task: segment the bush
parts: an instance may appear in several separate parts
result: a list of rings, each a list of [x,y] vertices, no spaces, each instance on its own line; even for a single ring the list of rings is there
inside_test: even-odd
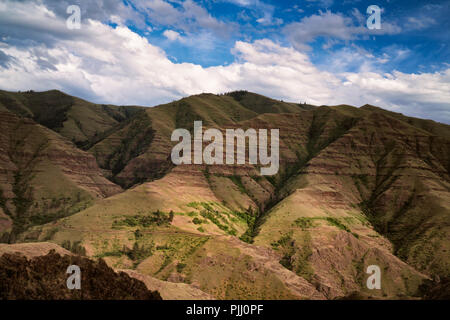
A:
[[[142,237],[142,234],[140,230],[138,229],[137,229],[134,234],[136,239],[138,239]]]
[[[69,251],[70,251],[75,254],[83,256],[86,256],[86,252],[85,248],[81,245],[81,241],[76,241],[73,243],[70,242],[72,241],[66,240],[60,245],[64,248]]]
[[[299,227],[303,230],[313,227],[314,227],[313,219],[304,217],[300,218],[299,218],[294,221],[295,225]]]
[[[136,227],[143,227],[145,228],[154,225],[160,226],[170,224],[173,220],[174,215],[173,210],[168,214],[161,212],[158,210],[148,215],[139,215],[129,216],[120,221],[115,220],[113,223],[113,227],[123,226]]]
[[[136,261],[140,261],[152,255],[153,253],[153,247],[154,247],[153,243],[149,246],[144,246],[146,245],[138,246],[140,245],[136,242],[135,242],[132,249],[131,250],[127,250],[126,254],[131,260]]]
[[[182,263],[178,263],[176,267],[178,273],[182,273],[183,270],[186,266],[186,264]]]
[[[326,217],[326,221],[330,224],[342,230],[349,232],[351,232],[351,230],[345,225],[338,220],[338,219],[330,217]]]

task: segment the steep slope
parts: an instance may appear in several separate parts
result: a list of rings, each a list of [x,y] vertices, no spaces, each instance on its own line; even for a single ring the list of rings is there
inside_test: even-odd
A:
[[[445,124],[436,122],[432,120],[428,120],[424,119],[409,117],[402,114],[390,111],[377,107],[370,105],[365,105],[360,108],[360,110],[374,112],[382,113],[396,119],[407,123],[415,127],[426,131],[434,135],[446,138],[450,138],[450,126]]]
[[[53,131],[42,126],[27,118],[20,118],[10,112],[0,109],[0,165],[2,169],[0,173],[1,206],[3,214],[3,222],[6,218],[10,223],[3,223],[3,227],[0,231],[10,230],[1,237],[5,241],[14,242],[17,235],[32,225],[41,224],[72,214],[81,210],[92,204],[94,200],[112,195],[121,191],[120,187],[112,183],[103,176],[93,156],[76,148],[73,144]]]
[[[87,256],[104,257],[106,262],[115,268],[126,269],[134,268],[137,272],[164,280],[187,283],[220,299],[242,298],[281,299],[324,298],[308,281],[277,264],[278,259],[270,249],[251,246],[240,241],[232,235],[239,236],[245,232],[248,220],[246,212],[233,211],[221,204],[210,189],[207,181],[201,171],[197,174],[176,168],[181,172],[173,172],[159,180],[141,185],[109,198],[98,202],[93,206],[77,214],[47,225],[33,228],[26,236],[35,235],[37,241],[47,238],[51,235],[51,241],[61,243],[69,239],[72,243],[79,242],[85,248]]]
[[[85,147],[101,138],[101,136],[122,122],[130,118],[144,108],[131,106],[119,107],[108,105],[97,105],[55,90],[43,92],[9,92],[0,90],[0,105],[19,116],[31,118],[40,124],[59,133],[73,142],[80,147]]]
[[[149,149],[155,137],[155,131],[152,126],[152,123],[146,112],[142,112],[128,121],[122,126],[92,147],[89,152],[95,156],[99,165],[108,178],[124,187],[129,187],[135,184],[143,182],[148,179],[160,177],[164,174],[169,165],[164,166],[164,162],[159,166],[160,163],[151,158],[147,161],[141,161],[146,152],[152,152],[153,148]],[[129,174],[123,173],[123,171],[129,172]]]
[[[127,269],[165,281],[188,284],[219,299],[315,299],[349,297],[405,298],[420,297],[421,282],[436,275],[449,276],[449,148],[448,126],[388,112],[375,107],[327,106],[316,107],[282,102],[246,92],[238,92],[225,95],[202,94],[143,111],[114,127],[89,149],[109,179],[129,189],[124,192],[99,201],[81,212],[46,224],[33,227],[18,237],[20,241],[51,241],[102,259],[115,268]],[[258,165],[185,165],[174,167],[169,157],[175,143],[169,140],[174,128],[192,129],[195,120],[202,120],[204,129],[217,128],[223,132],[228,128],[280,129],[280,170],[276,176],[260,176]],[[382,272],[382,290],[368,290],[366,286],[368,265],[379,265]]]
[[[448,275],[449,269],[448,241],[449,237],[449,198],[448,169],[449,139],[437,136],[380,112],[371,112],[357,119],[356,123],[343,135],[318,153],[301,168],[284,186],[280,194],[283,199],[273,210],[266,215],[256,242],[277,242],[281,235],[276,230],[283,229],[283,234],[289,235],[287,225],[304,227],[299,233],[309,229],[315,230],[316,225],[329,224],[348,232],[355,232],[361,240],[361,233],[354,231],[363,229],[361,224],[372,224],[379,233],[363,231],[365,235],[373,238],[369,243],[374,246],[373,241],[382,234],[392,241],[394,247],[390,251],[419,270],[431,274]],[[312,241],[319,232],[311,231]]]
[[[245,93],[253,97],[241,99],[247,101],[245,106],[241,104],[231,96],[227,95],[220,96],[209,94],[204,94],[188,97],[175,102],[147,109],[144,113],[138,114],[125,125],[97,143],[89,150],[96,158],[101,168],[105,169],[111,179],[115,182],[126,188],[145,181],[150,181],[164,176],[173,166],[170,159],[170,154],[173,143],[169,140],[172,132],[176,128],[192,129],[195,121],[202,120],[205,127],[228,128],[235,126],[241,121],[251,119],[265,112],[301,112],[302,108],[297,105],[285,103],[250,93]],[[256,104],[250,106],[250,102],[254,100]]]
[[[394,250],[397,255],[420,270],[433,274],[446,276],[450,274],[449,248],[450,227],[449,223],[450,209],[450,181],[449,177],[450,151],[450,139],[432,134],[399,121],[394,121],[389,117],[382,114],[373,113],[369,119],[372,124],[370,128],[372,140],[368,145],[372,153],[371,162],[373,166],[369,173],[366,187],[361,187],[359,191],[362,199],[360,206],[378,230],[389,238],[394,245]],[[386,127],[381,134],[374,125]],[[379,148],[373,148],[374,141],[378,141]]]

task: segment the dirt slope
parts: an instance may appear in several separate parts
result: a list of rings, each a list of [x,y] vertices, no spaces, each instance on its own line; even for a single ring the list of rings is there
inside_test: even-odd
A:
[[[369,298],[418,298],[423,284],[438,275],[444,279],[449,276],[450,194],[450,140],[448,126],[431,121],[411,118],[370,106],[359,108],[344,105],[314,107],[283,102],[246,92],[236,92],[225,95],[202,94],[145,110],[114,126],[97,140],[88,151],[91,159],[95,158],[106,177],[124,187],[125,191],[97,201],[85,209],[45,224],[36,225],[17,236],[17,241],[51,241],[72,248],[82,248],[89,257],[104,258],[107,264],[117,269],[128,269],[159,280],[188,285],[219,299],[335,299],[354,295]],[[174,128],[192,129],[194,120],[203,120],[204,130],[213,127],[223,131],[228,128],[280,129],[280,170],[276,176],[261,177],[257,165],[186,165],[174,167],[169,158],[174,143],[169,140]],[[374,264],[381,267],[383,288],[373,291],[366,288],[367,267]],[[0,225],[8,226],[8,216],[0,213]],[[75,167],[71,172],[80,174],[85,168]],[[14,168],[6,159],[1,168]]]

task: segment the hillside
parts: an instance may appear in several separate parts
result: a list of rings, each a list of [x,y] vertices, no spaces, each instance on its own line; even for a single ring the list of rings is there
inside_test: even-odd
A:
[[[66,94],[57,90],[53,90],[44,92],[36,92],[30,91],[17,93],[0,90],[0,107],[6,108],[13,113],[20,116],[32,119],[42,125],[59,133],[74,143],[79,147],[85,148],[98,139],[114,127],[127,120],[143,109],[142,107],[101,105],[91,103],[84,100]]]
[[[113,181],[124,187],[129,187],[133,185],[164,176],[173,166],[169,158],[172,145],[170,138],[172,131],[177,128],[192,130],[194,120],[202,120],[204,125],[217,128],[235,126],[242,121],[251,119],[270,110],[277,113],[298,113],[304,110],[305,106],[281,102],[258,95],[245,92],[241,92],[240,96],[235,93],[220,96],[209,94],[203,94],[182,99],[168,104],[146,109],[145,113],[138,114],[121,128],[113,132],[88,150],[96,157],[101,168],[105,169]]]
[[[3,241],[14,242],[17,235],[33,225],[45,223],[74,213],[83,210],[97,200],[121,192],[121,188],[105,178],[92,155],[79,149],[69,141],[55,132],[38,124],[31,119],[19,117],[13,113],[0,109],[0,201],[0,232],[8,231],[2,235]]]
[[[27,256],[22,255],[20,245],[16,245],[12,248],[0,245],[0,299],[5,300],[119,300],[128,300],[132,299],[141,300],[161,300],[160,294],[156,291],[150,291],[143,282],[131,277],[124,272],[116,273],[102,260],[94,261],[87,258],[65,253],[63,249],[56,246],[45,254],[41,252],[50,246],[44,244],[37,244],[33,246],[27,245]],[[66,285],[67,277],[66,269],[71,265],[76,265],[80,267],[82,288],[78,290],[68,290]]]
[[[149,277],[190,286],[218,299],[333,299],[353,296],[387,298],[418,298],[422,284],[437,276],[447,278],[450,274],[450,201],[450,126],[427,120],[411,118],[368,105],[360,108],[345,105],[316,107],[283,102],[245,91],[221,95],[201,94],[137,112],[90,141],[87,152],[78,149],[64,138],[61,131],[52,131],[27,118],[20,118],[8,111],[3,112],[60,141],[75,154],[57,167],[68,167],[81,154],[95,163],[86,176],[102,179],[88,188],[80,177],[73,188],[82,188],[92,195],[97,189],[98,201],[91,201],[81,210],[67,211],[63,216],[27,225],[16,233],[15,242],[49,241],[94,258],[103,258],[112,268],[133,270],[143,278]],[[195,120],[202,120],[204,129],[259,128],[280,130],[280,170],[276,176],[259,176],[259,167],[252,165],[183,165],[175,167],[170,160],[170,152],[175,143],[170,141],[171,132],[178,127],[192,130]],[[381,290],[366,289],[366,267],[374,264],[381,267],[383,285]],[[57,190],[69,190],[67,181],[58,179]],[[21,197],[10,195],[11,203],[22,204]],[[4,179],[3,188],[12,190],[14,183]],[[75,166],[71,172],[86,173],[86,168]],[[24,175],[28,165],[14,170]],[[107,187],[115,191],[108,194],[99,191]],[[32,215],[43,216],[42,211],[36,210]],[[3,220],[9,222],[14,215],[9,214]],[[29,140],[31,146],[39,145],[37,141]],[[44,186],[38,179],[35,188]],[[12,165],[5,161],[1,169]]]

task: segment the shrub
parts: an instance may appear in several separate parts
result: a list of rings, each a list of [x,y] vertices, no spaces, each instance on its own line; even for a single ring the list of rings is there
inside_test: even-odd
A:
[[[132,249],[131,250],[127,250],[126,254],[131,260],[136,261],[140,261],[152,255],[153,253],[153,249],[154,245],[153,243],[149,246],[144,246],[146,245],[138,246],[140,245],[136,242],[135,242]]]
[[[313,219],[304,217],[300,217],[302,218],[299,218],[294,221],[295,225],[302,228],[302,230],[308,229],[309,228],[314,227]]]
[[[138,239],[142,237],[142,234],[140,230],[138,229],[137,229],[134,234],[136,239]]]
[[[347,232],[351,232],[351,231],[347,226],[342,223],[337,219],[332,217],[326,217],[326,221],[330,224],[338,228]]]
[[[148,215],[138,215],[130,216],[126,217],[120,221],[115,220],[113,223],[113,227],[124,226],[135,227],[139,226],[145,228],[154,225],[160,226],[170,224],[173,220],[174,215],[173,210],[168,214],[161,212],[158,210]]]
[[[79,255],[86,256],[86,252],[85,248],[81,245],[81,241],[76,241],[73,243],[70,242],[72,241],[66,240],[60,245],[67,250],[71,251],[73,253]]]
[[[182,263],[178,263],[176,267],[178,273],[182,273],[183,270],[186,266],[186,264]]]

